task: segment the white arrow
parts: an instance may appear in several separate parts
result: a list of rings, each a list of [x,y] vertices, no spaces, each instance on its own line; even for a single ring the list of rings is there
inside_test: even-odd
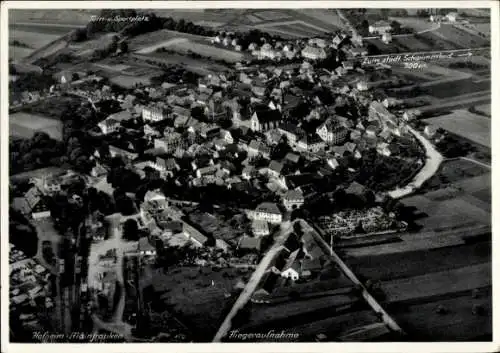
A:
[[[473,55],[470,51],[469,53],[464,54],[460,54],[456,56],[458,57],[469,56],[469,57]]]

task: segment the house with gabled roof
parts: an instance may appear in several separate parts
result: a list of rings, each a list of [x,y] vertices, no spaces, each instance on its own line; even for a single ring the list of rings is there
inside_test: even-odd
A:
[[[275,203],[267,202],[263,202],[257,206],[254,212],[254,219],[259,220],[266,221],[273,224],[278,224],[282,222],[282,213],[278,207]]]
[[[329,144],[340,144],[344,142],[347,136],[349,131],[336,119],[334,117],[330,117],[322,124],[318,127],[316,131],[319,137],[325,142]]]
[[[277,110],[266,109],[268,110],[258,110],[254,112],[250,120],[250,129],[254,131],[266,131],[277,127],[283,120],[281,113]]]
[[[288,190],[285,194],[283,198],[283,203],[285,207],[288,211],[290,211],[294,209],[302,207],[305,201],[304,196],[301,190],[299,189],[295,189],[291,190]]]

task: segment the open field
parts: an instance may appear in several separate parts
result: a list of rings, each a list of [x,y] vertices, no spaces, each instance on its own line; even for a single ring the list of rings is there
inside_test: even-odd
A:
[[[336,309],[356,303],[359,299],[353,296],[347,295],[338,295],[306,300],[302,300],[269,306],[264,304],[263,305],[253,304],[250,316],[242,328],[253,328],[271,325],[282,328],[308,322],[319,318],[322,314],[324,318],[335,314]]]
[[[258,24],[254,26],[262,30],[273,29],[280,29],[281,26],[288,26],[289,29],[300,33],[301,31],[303,32],[307,31],[312,34],[319,35],[329,32],[329,29],[322,26],[318,24],[315,24],[300,20],[286,20],[288,21],[283,21],[268,23]]]
[[[491,87],[490,81],[488,80],[480,82],[475,82],[470,77],[469,79],[455,80],[451,86],[448,82],[438,83],[433,83],[425,86],[424,91],[428,94],[434,96],[438,98],[448,98],[456,96],[461,95],[483,91],[489,90]]]
[[[96,15],[100,13],[100,9],[60,9],[56,10],[52,9],[14,9],[9,11],[9,24],[23,22],[37,22],[50,23],[65,24],[86,25],[90,20],[90,15]]]
[[[471,291],[474,289],[490,286],[492,282],[491,271],[491,262],[488,262],[460,268],[431,273],[413,277],[394,280],[385,281],[381,283],[381,288],[386,297],[385,301],[389,303],[394,302],[416,300],[434,296],[438,296],[463,291]]]
[[[435,31],[427,32],[415,35],[417,39],[427,44],[435,50],[449,50],[462,49],[462,47],[452,42],[447,38],[440,34]]]
[[[251,14],[264,21],[270,21],[288,19],[292,17],[288,14],[284,12],[277,10],[267,10],[263,11],[255,11]]]
[[[424,106],[418,109],[422,112],[445,112],[456,109],[467,109],[472,106],[491,103],[491,92],[478,92],[478,94],[473,94],[465,95],[457,97],[453,97],[453,99],[444,99],[434,102],[430,105]]]
[[[455,45],[462,48],[475,48],[487,46],[490,44],[489,40],[479,36],[470,33],[458,28],[453,25],[447,24],[443,24],[440,28],[432,32],[433,34],[442,39],[449,41]]]
[[[19,136],[25,138],[31,138],[34,133],[38,131],[46,132],[51,137],[57,140],[62,140],[62,123],[57,120],[48,118],[38,115],[21,112],[15,113],[9,116],[9,125],[10,135]]]
[[[228,62],[233,63],[243,60],[245,58],[245,54],[239,52],[216,47],[207,43],[207,44],[187,40],[185,41],[177,41],[168,45],[168,49],[176,51],[183,54],[187,54],[188,52],[192,52],[204,56],[209,57],[214,60],[223,60]]]
[[[377,256],[347,258],[346,262],[359,277],[368,280],[376,281],[378,280],[383,281],[416,276],[423,275],[430,272],[436,272],[484,263],[491,261],[491,242],[480,242],[473,244],[466,244],[450,247],[432,249],[421,251],[413,251],[402,253],[396,253]]]
[[[439,127],[484,146],[491,147],[491,141],[490,137],[491,131],[491,119],[471,113],[466,110],[457,110],[450,114],[424,120],[429,124]]]
[[[33,50],[34,49],[15,46],[9,46],[9,58],[13,59],[14,60],[19,60],[30,55],[33,51]]]
[[[431,179],[429,181],[430,186],[434,185],[438,186],[437,182],[441,180],[447,183],[453,183],[457,181],[466,179],[489,173],[489,169],[481,166],[471,161],[466,160],[462,159],[450,159],[452,160],[447,160],[442,163],[439,172]]]
[[[449,230],[467,226],[478,225],[491,225],[491,206],[487,201],[483,199],[474,200],[474,195],[465,193],[471,192],[466,189],[462,191],[457,190],[445,195],[441,190],[426,194],[425,196],[418,195],[408,198],[404,200],[404,205],[416,207],[419,218],[415,221],[424,227],[424,230]],[[486,183],[478,190],[491,190]],[[456,188],[460,187],[460,184],[455,184]],[[432,195],[437,193],[439,195]]]
[[[150,61],[156,62],[160,64],[175,65],[180,65],[184,67],[188,70],[197,73],[201,75],[206,75],[215,72],[223,72],[228,70],[229,68],[220,64],[211,62],[207,60],[201,59],[195,59],[185,56],[166,53],[155,53],[157,52],[144,55],[136,54],[132,54],[132,56],[145,62]]]
[[[424,341],[430,340],[435,341],[459,341],[474,340],[480,337],[491,335],[492,331],[492,313],[491,289],[486,288],[479,291],[477,298],[472,298],[471,294],[469,293],[446,298],[427,303],[408,305],[389,306],[387,311],[392,312],[393,316],[409,336],[409,340]],[[484,309],[484,314],[480,315],[474,315],[472,310],[473,305],[481,305]],[[438,305],[442,305],[448,312],[443,315],[437,314],[436,309]]]
[[[153,46],[158,47],[165,46],[161,43],[166,43],[173,39],[185,39],[195,41],[208,42],[209,37],[185,33],[178,32],[165,29],[164,29],[140,35],[133,38],[129,41],[129,51],[135,51],[140,50],[145,48]]]
[[[301,340],[310,342],[318,334],[323,333],[333,340],[345,330],[377,322],[379,321],[372,311],[365,310],[363,311],[356,311],[312,322],[305,324],[292,327],[288,330],[292,332],[296,332],[300,333]]]
[[[400,23],[404,27],[410,28],[417,32],[435,29],[438,27],[438,24],[429,21],[428,18],[412,17],[389,17],[389,21],[396,21]]]
[[[472,108],[475,110],[479,113],[484,115],[492,117],[491,116],[491,104],[486,104],[482,105],[478,105]]]
[[[19,24],[13,23],[9,25],[9,30],[24,31],[24,32],[39,33],[43,34],[52,35],[62,36],[67,34],[72,31],[71,27],[61,26],[48,24],[44,25],[40,24],[33,24],[25,23]],[[73,27],[77,29],[77,26]]]
[[[334,30],[334,28],[343,28],[344,26],[343,22],[337,14],[335,10],[331,9],[300,9],[296,10],[293,10],[297,13],[299,13],[304,16],[307,16],[313,20],[313,23],[321,23],[325,25],[329,25],[329,30]]]
[[[182,321],[188,325],[193,331],[199,335],[210,339],[214,334],[221,322],[223,311],[228,300],[225,296],[226,293],[230,293],[240,277],[238,270],[229,268],[217,270],[216,269],[192,267],[178,267],[170,270],[164,275],[160,270],[153,274],[152,282],[154,289],[158,292],[165,304],[171,304],[174,312],[178,314]]]
[[[62,36],[54,34],[49,34],[42,32],[33,32],[21,30],[14,30],[9,30],[9,41],[17,40],[18,41],[25,44],[34,49],[39,49]]]
[[[398,253],[403,253],[415,251],[425,251],[433,249],[456,246],[462,245],[466,243],[464,239],[469,236],[487,237],[491,232],[491,226],[475,225],[470,225],[466,226],[461,226],[457,229],[451,227],[447,230],[433,231],[423,231],[416,233],[401,234],[400,238],[405,241],[355,248],[344,249],[347,256],[357,257],[386,255]]]
[[[420,40],[413,36],[406,36],[404,37],[393,37],[392,44],[392,45],[402,49],[401,51],[428,51],[432,50],[432,46]]]

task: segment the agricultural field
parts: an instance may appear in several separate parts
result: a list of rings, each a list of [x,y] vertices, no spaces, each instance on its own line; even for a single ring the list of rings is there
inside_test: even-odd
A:
[[[37,24],[21,23],[23,24],[10,23],[9,26],[9,30],[14,30],[35,33],[41,33],[51,35],[64,36],[70,32],[74,29],[78,28],[78,26],[65,25],[51,24],[43,24],[45,23]]]
[[[434,302],[405,305],[389,306],[388,311],[409,336],[410,340],[421,341],[437,341],[441,342],[450,341],[465,341],[482,340],[486,341],[491,340],[492,328],[492,296],[491,289],[485,288],[478,291],[477,297],[474,299],[471,293],[465,293],[461,295],[441,299]],[[474,305],[479,305],[484,309],[482,314],[474,314],[472,309]],[[444,314],[436,314],[436,308],[440,305],[448,311]]]
[[[14,61],[22,59],[25,57],[29,56],[33,51],[33,49],[16,46],[9,46],[9,58],[14,60]]]
[[[33,22],[42,23],[71,24],[69,25],[85,25],[89,22],[91,15],[97,15],[100,13],[100,9],[59,9],[55,11],[52,9],[14,9],[9,11],[9,23]]]
[[[439,187],[444,185],[442,184],[451,184],[461,180],[471,178],[489,173],[489,169],[488,169],[468,160],[458,159],[451,160],[447,160],[442,163],[440,169],[436,175],[431,178],[428,182],[426,186],[430,188]]]
[[[487,91],[491,89],[491,85],[489,80],[474,81],[474,79],[470,78],[468,79],[453,80],[452,86],[449,81],[444,81],[432,82],[426,85],[421,86],[425,93],[433,96],[437,98],[449,98],[467,94],[477,93],[483,91]]]
[[[184,67],[188,70],[197,73],[201,75],[205,75],[210,74],[214,72],[223,72],[229,69],[226,66],[206,60],[202,59],[194,59],[186,56],[167,53],[161,53],[155,52],[145,55],[133,54],[133,58],[134,57],[145,62],[151,61],[159,64],[174,65],[180,65]]]
[[[412,251],[401,253],[395,253],[375,256],[361,257],[349,257],[344,260],[358,276],[361,280],[383,281],[388,281],[402,278],[418,276],[431,272],[437,272],[449,269],[455,269],[467,266],[485,263],[491,261],[491,242],[479,242],[474,244],[466,244],[450,247],[445,247],[420,251]]]
[[[377,47],[378,53],[370,53],[369,51],[369,55],[394,54],[392,53],[406,52],[403,48],[398,46],[397,43],[389,43],[387,44],[383,42],[380,38],[373,38],[369,39],[365,39],[363,41],[367,44],[365,45]]]
[[[222,60],[226,61],[230,63],[235,63],[241,61],[245,58],[245,54],[239,52],[216,47],[207,43],[206,44],[187,40],[185,41],[177,41],[168,45],[167,49],[175,51],[184,54],[191,52],[205,57],[209,57],[214,60]]]
[[[292,332],[300,332],[300,341],[310,341],[317,335],[321,333],[326,334],[332,341],[345,331],[349,329],[378,322],[379,320],[371,310],[364,310],[362,311],[356,311],[312,322],[305,324],[292,327],[288,330]]]
[[[423,120],[427,123],[434,126],[442,128],[452,133],[460,136],[487,147],[491,147],[491,140],[490,136],[491,132],[491,119],[472,113],[466,110],[457,110],[450,114]]]
[[[251,308],[251,312],[242,329],[257,328],[263,328],[264,326],[273,325],[273,327],[278,327],[283,328],[312,321],[331,316],[336,314],[337,310],[345,309],[359,302],[359,298],[353,295],[337,295],[305,300],[291,301],[281,304],[274,304],[270,306],[263,304],[253,304]]]
[[[415,38],[424,43],[430,47],[434,50],[449,50],[462,49],[464,48],[453,43],[450,39],[445,37],[441,34],[436,31],[428,32],[415,35]]]
[[[393,37],[392,41],[392,45],[399,49],[402,52],[429,51],[433,49],[432,46],[418,39],[414,36],[407,36],[403,37]]]
[[[490,42],[485,38],[475,35],[458,28],[453,25],[442,24],[440,28],[432,32],[432,33],[438,37],[449,41],[455,45],[461,48],[475,48],[489,46]]]
[[[31,31],[17,30],[9,30],[9,43],[15,40],[26,45],[31,48],[36,49],[44,46],[61,37],[60,35],[54,34],[48,34],[41,31]]]
[[[472,108],[478,113],[487,116],[491,117],[491,104],[485,104],[483,105],[479,105]]]
[[[263,11],[253,11],[252,15],[258,18],[262,21],[272,21],[283,20],[291,18],[291,16],[285,12],[284,12],[277,10],[267,10]]]
[[[165,304],[171,305],[173,310],[187,326],[191,328],[195,334],[210,339],[215,333],[225,314],[224,310],[229,301],[225,294],[230,294],[240,278],[246,280],[249,275],[243,274],[238,270],[229,268],[225,269],[211,269],[207,267],[179,267],[168,270],[165,274],[160,271],[153,273],[152,282],[154,289]]]
[[[405,301],[422,300],[425,298],[452,294],[458,292],[471,291],[477,288],[491,286],[492,282],[492,278],[491,273],[492,269],[491,262],[487,262],[474,265],[432,273],[406,278],[385,281],[381,282],[381,289],[385,295],[385,302],[390,303]]]
[[[428,18],[412,17],[389,17],[389,21],[396,21],[400,23],[404,27],[410,28],[417,32],[428,31],[436,29],[440,26],[436,23],[430,22]]]
[[[144,34],[131,38],[129,42],[129,51],[137,51],[144,50],[147,48],[154,47],[153,51],[158,48],[168,45],[169,42],[174,39],[181,40],[207,41],[211,38],[202,36],[162,29],[154,32]]]
[[[26,138],[31,138],[35,132],[41,131],[46,133],[53,138],[57,140],[62,140],[62,123],[57,120],[48,118],[38,115],[21,112],[15,113],[9,116],[9,131],[10,135]]]
[[[308,16],[312,21],[312,23],[320,23],[329,26],[328,29],[333,30],[338,29],[346,27],[343,22],[335,10],[331,9],[300,9],[298,10],[293,10],[303,16]]]

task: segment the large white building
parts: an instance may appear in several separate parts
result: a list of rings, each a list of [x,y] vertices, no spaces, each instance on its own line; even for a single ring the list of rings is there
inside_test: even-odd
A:
[[[282,222],[282,214],[278,207],[275,203],[268,202],[264,202],[259,205],[255,210],[254,217],[255,220],[265,221],[274,224],[278,224]]]
[[[328,118],[323,124],[318,127],[316,131],[320,138],[324,141],[329,144],[339,144],[344,142],[347,137],[348,131],[340,122],[333,118]]]
[[[142,116],[144,121],[152,121],[154,122],[161,121],[168,118],[168,112],[164,107],[156,106],[147,106],[149,107],[144,107],[142,111]]]
[[[391,31],[391,26],[388,22],[384,21],[378,21],[373,24],[369,26],[369,32],[373,34],[373,33],[377,33],[382,34]]]

